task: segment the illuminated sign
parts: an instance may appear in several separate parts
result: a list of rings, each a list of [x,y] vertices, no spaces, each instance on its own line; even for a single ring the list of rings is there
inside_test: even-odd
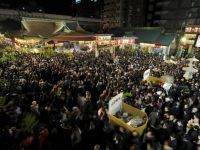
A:
[[[135,40],[131,38],[128,38],[124,39],[123,38],[115,40],[118,42],[115,42],[119,45],[124,44],[131,44],[135,42]]]
[[[185,30],[185,32],[190,33],[199,33],[200,31],[200,27],[186,27]]]
[[[111,36],[97,36],[97,41],[98,45],[109,45],[111,42]]]

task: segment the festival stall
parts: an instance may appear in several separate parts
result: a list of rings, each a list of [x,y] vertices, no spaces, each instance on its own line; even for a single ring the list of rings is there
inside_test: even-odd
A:
[[[0,33],[0,47],[2,51],[2,49],[5,50],[12,50],[13,44],[12,39],[10,38],[5,37],[5,35]]]
[[[31,18],[23,17],[22,22],[23,26],[26,31],[24,34],[27,37],[40,37],[44,42],[44,49],[53,49],[58,51],[59,52],[63,51],[68,50],[74,51],[84,49],[90,50],[94,47],[96,47],[94,45],[96,38],[92,33],[86,31],[79,25],[78,21],[61,21],[57,20],[45,19]]]
[[[4,37],[4,34],[0,33],[0,39]]]
[[[15,43],[15,46],[30,47],[30,48],[34,47],[38,44],[40,44],[38,43],[42,40],[38,38],[16,38],[14,39]]]
[[[81,49],[85,51],[91,51],[96,49],[97,48],[96,41],[79,41],[80,50]]]
[[[95,49],[95,56],[97,57],[99,54],[100,53],[104,51],[110,51],[111,55],[112,53],[114,58],[115,53],[115,47],[116,46],[112,45],[111,40],[112,42],[112,34],[96,34],[96,41],[97,49]]]
[[[123,93],[121,93],[113,97],[109,102],[109,106],[108,117],[111,123],[118,125],[132,132],[135,131],[142,135],[147,125],[148,121],[148,119],[147,114],[138,109],[131,106],[123,102]]]
[[[96,38],[93,34],[86,31],[73,31],[69,33],[65,32],[63,32],[58,35],[51,38],[51,40],[55,43],[63,43],[63,47],[70,49],[74,51],[78,51],[81,50],[86,51],[90,50],[95,49],[96,45],[96,41],[95,43]]]
[[[184,36],[186,39],[185,44],[194,45],[196,37],[200,32],[200,26],[194,25],[190,25],[185,28],[185,32]]]
[[[110,34],[98,34],[96,35],[96,39],[97,49],[100,51],[106,51],[111,49],[112,48],[111,41],[112,35]]]
[[[39,49],[39,48],[38,46],[41,40],[40,38],[31,38],[25,37],[27,38],[14,38],[15,49],[22,52],[26,52],[24,53],[29,52],[38,53]]]
[[[90,51],[94,49],[95,49],[96,43],[95,41],[52,41],[45,43],[45,46],[43,47],[48,48],[52,48],[52,49],[56,48],[54,49],[59,52],[70,51]]]
[[[61,42],[47,41],[49,42],[44,42],[44,47],[45,49],[50,48],[54,49],[52,48],[56,47],[61,47],[65,45],[63,44],[65,43]]]
[[[134,30],[127,32],[126,31],[126,36],[130,37],[132,36],[137,37],[139,38],[135,41],[140,45],[140,47],[144,52],[155,53],[164,55],[168,55],[169,54],[170,46],[172,42],[175,38],[175,36],[174,34],[164,33],[162,28],[158,27],[137,27],[139,28],[134,28]]]
[[[166,52],[168,49],[168,47],[163,45],[157,44],[144,43],[140,43],[140,46],[143,51],[146,52],[158,54],[162,54],[166,53]]]
[[[155,44],[144,43],[140,43],[140,48],[145,52],[147,52],[152,53],[155,46]]]
[[[133,49],[135,46],[135,40],[138,38],[134,37],[115,37],[117,38],[113,38],[111,42],[113,46],[114,45],[117,46],[122,49]]]

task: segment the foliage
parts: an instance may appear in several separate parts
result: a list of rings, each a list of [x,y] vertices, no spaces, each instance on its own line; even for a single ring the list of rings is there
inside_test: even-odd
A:
[[[149,49],[148,47],[145,47],[141,50],[145,53],[148,54],[149,52],[148,48]]]
[[[30,49],[28,48],[22,47],[21,49],[20,47],[20,52],[25,53],[29,53],[30,51]]]
[[[135,52],[140,51],[140,49],[138,48],[133,48],[132,51]]]
[[[51,57],[55,55],[55,51],[53,49],[49,48],[47,49],[41,50],[40,53],[42,56],[47,57]]]
[[[63,54],[65,55],[64,56],[68,59],[72,59],[74,55],[72,54],[74,53],[68,52]]]
[[[26,114],[22,121],[22,129],[23,129],[30,132],[31,130],[32,132],[32,130],[38,123],[39,122],[37,118],[34,114],[29,113],[27,114]]]
[[[6,100],[5,97],[1,96],[0,97],[0,108],[4,108]]]
[[[7,45],[4,43],[0,43],[0,49],[5,49]]]
[[[134,95],[131,93],[127,92],[123,94],[123,98],[133,97],[132,96]]]
[[[16,56],[14,52],[11,52],[7,53],[3,53],[3,54],[0,58],[0,62],[3,62],[12,61],[16,60]]]
[[[13,112],[13,108],[14,104],[13,101],[8,101],[10,102],[6,103],[6,97],[2,96],[0,96],[0,109],[6,113],[6,114],[10,116],[11,113],[9,112]]]
[[[7,80],[0,78],[0,92],[3,92],[7,90],[8,82]]]

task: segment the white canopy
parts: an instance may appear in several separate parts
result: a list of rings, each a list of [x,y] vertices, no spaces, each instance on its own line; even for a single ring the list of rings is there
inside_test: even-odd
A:
[[[196,62],[200,61],[196,58],[195,59],[195,55],[194,57],[187,59],[187,60],[195,62]]]

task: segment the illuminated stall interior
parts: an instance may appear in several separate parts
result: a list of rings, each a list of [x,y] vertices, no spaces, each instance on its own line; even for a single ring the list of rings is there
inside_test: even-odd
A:
[[[200,35],[200,26],[188,26],[185,28],[185,32],[184,36],[186,39],[184,44],[187,45],[194,45],[195,43],[196,38],[199,33]]]
[[[134,48],[135,42],[135,40],[138,38],[134,37],[116,37],[118,38],[113,38],[112,43],[113,43],[117,46],[119,46],[119,48],[124,49],[130,49]]]

